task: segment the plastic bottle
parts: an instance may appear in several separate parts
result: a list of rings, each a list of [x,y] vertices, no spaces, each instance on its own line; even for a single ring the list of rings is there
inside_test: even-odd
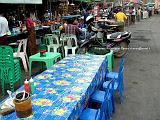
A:
[[[24,83],[24,88],[26,92],[30,93],[30,88],[29,81],[27,81],[27,78]]]
[[[35,81],[31,78],[29,82],[30,82],[30,93],[33,94],[35,90],[34,82]]]

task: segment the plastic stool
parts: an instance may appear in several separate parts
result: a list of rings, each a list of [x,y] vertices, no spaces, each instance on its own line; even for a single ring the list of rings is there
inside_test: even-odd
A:
[[[40,57],[40,53],[38,53],[29,57],[29,75],[31,76],[32,62],[34,61],[45,62],[47,69],[49,68],[53,65],[53,61],[54,61],[58,58],[62,59],[61,58],[61,54],[60,53],[46,52],[46,57]]]

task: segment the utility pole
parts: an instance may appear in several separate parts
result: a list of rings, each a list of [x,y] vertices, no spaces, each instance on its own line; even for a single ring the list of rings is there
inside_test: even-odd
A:
[[[49,8],[50,16],[50,20],[52,20],[52,9],[51,0],[49,0]]]

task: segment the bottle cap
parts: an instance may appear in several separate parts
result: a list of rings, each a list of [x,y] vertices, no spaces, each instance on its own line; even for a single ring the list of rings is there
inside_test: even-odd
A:
[[[30,82],[33,82],[33,78],[31,76]]]
[[[27,84],[30,82],[26,79],[24,83]]]

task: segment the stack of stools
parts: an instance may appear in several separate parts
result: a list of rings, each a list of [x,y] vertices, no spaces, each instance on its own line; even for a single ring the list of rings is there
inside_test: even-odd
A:
[[[0,80],[2,91],[2,95],[6,94],[5,93],[5,88],[8,89],[9,89],[13,92],[14,91],[14,87],[15,83],[19,81],[21,86],[22,84],[22,78],[20,66],[19,59],[14,59],[13,56],[13,49],[9,46],[0,46]]]

